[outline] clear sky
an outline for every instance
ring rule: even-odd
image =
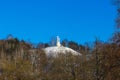
[[[104,41],[108,40],[114,31],[115,24],[116,12],[115,7],[112,5],[111,0],[0,0],[0,39],[4,39],[9,34],[11,34],[16,37],[20,39],[22,39],[30,41],[34,43],[43,42],[49,42],[49,41],[52,36],[56,36],[58,35],[61,37],[59,38],[75,41],[82,44],[86,42],[93,41],[94,41],[96,36],[100,38],[100,39]]]

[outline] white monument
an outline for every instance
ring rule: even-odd
[[[68,53],[75,55],[82,55],[82,54],[70,48],[62,46],[60,43],[60,39],[58,35],[56,38],[56,46],[48,47],[44,49],[45,52],[48,57],[56,57],[60,54],[70,54]]]
[[[57,47],[60,47],[61,46],[60,41],[60,39],[58,35],[57,38],[57,44],[56,42]]]

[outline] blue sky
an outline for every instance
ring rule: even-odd
[[[25,39],[23,40],[34,42],[32,43],[45,42],[49,42],[49,41],[52,36],[56,36],[59,35],[61,39],[66,39],[70,40],[75,41],[82,44],[86,42],[94,41],[95,39],[95,37],[99,37],[100,39],[104,41],[108,40],[114,31],[115,30],[115,26],[116,10],[114,6],[112,4],[110,0],[0,0],[0,39],[4,39],[9,34],[11,34],[16,37],[20,39]]]

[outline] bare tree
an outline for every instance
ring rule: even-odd
[[[113,5],[115,5],[117,10],[117,14],[116,23],[117,28],[120,28],[120,0],[112,0]]]

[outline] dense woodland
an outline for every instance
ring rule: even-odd
[[[115,32],[111,39],[107,42],[103,42],[99,40],[95,39],[97,40],[93,43],[91,44],[88,43],[84,45],[81,45],[73,41],[68,41],[64,40],[61,42],[63,46],[66,46],[71,48],[81,53],[83,55],[81,56],[76,56],[69,53],[65,55],[66,54],[59,54],[59,57],[54,57],[56,58],[51,57],[47,57],[45,53],[42,49],[47,47],[51,46],[51,45],[47,43],[43,44],[38,44],[36,47],[30,43],[28,43],[22,40],[21,41],[16,38],[11,38],[11,37],[5,40],[0,40],[0,80],[120,80],[120,32],[118,31],[119,32]]]
[[[72,41],[64,40],[60,43],[64,46],[69,47],[73,49],[82,54],[82,56],[77,56],[70,54],[72,53],[64,54],[59,54],[59,57],[47,57],[43,49],[44,48],[55,45],[53,39],[50,44],[48,43],[41,43],[36,46],[31,43],[25,42],[27,41],[17,39],[10,36],[6,39],[2,40],[0,40],[0,80],[120,80],[120,8],[118,2],[114,3],[114,4],[118,6],[117,9],[118,15],[116,20],[117,26],[116,30],[109,40],[105,42],[102,41],[96,38],[94,43],[88,43],[84,45],[78,44],[79,43]],[[118,1],[120,0],[116,0],[114,1]]]

